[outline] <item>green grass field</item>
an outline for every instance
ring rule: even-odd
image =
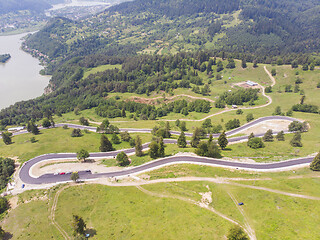
[[[233,177],[238,179],[231,180],[229,184],[219,184],[208,182],[179,182],[150,184],[141,186],[150,193],[141,192],[137,187],[110,187],[99,185],[86,185],[72,186],[64,190],[59,197],[55,214],[56,221],[71,237],[72,231],[71,223],[73,214],[77,214],[83,217],[87,224],[87,228],[96,234],[90,239],[199,239],[224,239],[232,224],[214,213],[193,204],[188,200],[201,201],[200,193],[211,192],[212,201],[208,206],[243,225],[248,224],[253,228],[258,239],[318,239],[318,226],[320,222],[318,200],[303,199],[257,189],[251,189],[245,186],[262,187],[288,192],[320,197],[320,182],[319,173],[312,172],[306,168],[297,170],[277,173],[254,173],[242,171],[234,171],[195,165],[176,165],[154,171],[148,174],[154,178],[168,177],[169,171],[174,171],[179,176]],[[20,205],[9,213],[2,223],[4,229],[13,234],[12,239],[64,239],[50,221],[52,201],[59,186],[50,190],[32,190],[19,195]],[[240,212],[236,202],[244,202]],[[251,181],[240,181],[247,178],[256,179]],[[233,185],[233,182],[244,184],[241,186]]]
[[[17,157],[23,162],[32,158],[39,155],[50,153],[73,152],[78,152],[81,148],[85,149],[90,152],[99,152],[100,140],[101,134],[96,133],[92,132],[83,132],[83,137],[71,137],[72,129],[55,128],[51,129],[42,130],[40,134],[35,136],[29,133],[16,136],[13,137],[13,144],[9,145],[5,145],[1,140],[0,145],[0,156],[7,157]],[[116,150],[120,149],[124,149],[131,148],[128,142],[123,142],[120,144],[113,144],[113,146]],[[142,140],[143,143],[151,141],[151,134],[138,134]],[[37,141],[36,143],[31,143],[30,138],[35,137]],[[109,140],[111,140],[112,135],[108,135]],[[137,134],[130,134],[134,138]]]

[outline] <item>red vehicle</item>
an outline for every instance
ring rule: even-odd
[[[65,172],[61,172],[61,173],[58,174],[60,175],[65,175]]]

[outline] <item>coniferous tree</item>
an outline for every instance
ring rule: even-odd
[[[284,133],[285,132],[281,131],[276,135],[276,139],[279,141],[285,141],[285,138]]]
[[[291,146],[296,147],[302,147],[301,138],[301,134],[300,132],[296,132],[290,142]]]
[[[213,135],[211,133],[209,136],[208,143],[212,143],[213,141]]]
[[[3,132],[2,135],[3,142],[7,145],[10,145],[12,142],[12,133],[8,132]]]
[[[228,144],[228,140],[226,136],[225,131],[223,131],[220,135],[218,139],[218,143],[222,150],[224,150]]]
[[[35,125],[37,124],[33,124],[31,130],[31,131],[34,135],[38,135],[40,132],[37,126]]]
[[[73,220],[72,224],[73,228],[73,235],[75,236],[80,235],[84,235],[85,231],[86,225],[82,217],[80,217],[77,215],[73,215]]]
[[[118,154],[117,155],[116,159],[118,164],[121,166],[126,166],[130,164],[129,158],[128,157],[126,153],[122,152],[121,152]]]
[[[164,157],[165,155],[165,148],[164,144],[163,139],[161,136],[159,140],[159,145],[158,156],[160,157]]]
[[[140,136],[137,136],[135,139],[135,150],[136,156],[141,157],[143,155],[142,148],[142,144]]]
[[[159,147],[158,143],[154,141],[152,141],[149,146],[149,153],[150,157],[154,159],[158,157],[158,153]]]
[[[113,149],[112,143],[111,143],[106,135],[101,135],[100,144],[100,148],[99,148],[101,152],[105,152],[112,151]]]
[[[273,133],[271,129],[270,129],[264,134],[263,139],[263,141],[268,142],[272,142],[274,140]]]
[[[243,58],[241,64],[242,68],[247,68],[246,60]]]
[[[185,135],[183,131],[182,131],[177,141],[178,146],[181,148],[185,148],[187,144]]]
[[[310,165],[310,169],[314,171],[320,171],[320,151],[315,157],[311,163]]]
[[[193,133],[192,139],[191,141],[191,145],[192,147],[196,148],[200,142],[200,129],[198,128],[196,128]]]
[[[113,133],[112,136],[112,142],[115,144],[120,144],[121,142],[119,136],[115,133]]]

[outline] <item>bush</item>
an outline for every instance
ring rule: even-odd
[[[88,119],[87,119],[83,117],[82,116],[79,120],[80,124],[85,126],[89,126],[89,122]]]
[[[247,114],[246,119],[247,122],[249,122],[253,120],[254,120],[253,114],[252,113],[248,113],[250,114]]]
[[[305,132],[309,129],[308,128],[307,122],[303,122],[303,123],[297,121],[293,121],[293,123],[292,121],[288,127],[289,131],[292,132]]]
[[[320,151],[315,157],[311,163],[310,165],[310,169],[314,171],[320,171]]]
[[[9,205],[7,199],[4,197],[0,197],[0,214],[4,213],[7,209],[8,211]]]
[[[122,141],[128,142],[132,139],[131,138],[130,134],[126,131],[125,132],[121,132],[120,135]]]
[[[234,129],[240,127],[240,120],[238,119],[234,119],[229,121],[225,124],[226,129],[229,130]]]
[[[214,158],[219,158],[221,157],[220,150],[216,144],[212,142],[202,142],[204,141],[200,142],[195,152],[197,155],[202,156]]]
[[[128,166],[130,163],[128,156],[127,157],[126,153],[122,152],[120,152],[117,156],[116,158],[117,162],[120,166]]]
[[[251,148],[256,149],[260,148],[264,148],[265,146],[261,138],[255,137],[253,138],[252,138],[248,141],[247,145]]]
[[[82,133],[80,129],[73,129],[71,135],[71,137],[81,137],[82,135]]]
[[[229,240],[249,240],[249,237],[247,235],[240,226],[236,225],[237,226],[232,227],[229,231],[227,238]]]
[[[301,147],[303,146],[301,142],[301,134],[300,132],[296,132],[291,141],[290,140],[290,145],[294,147]]]
[[[242,109],[238,109],[236,112],[237,115],[242,115],[243,114],[243,110]]]

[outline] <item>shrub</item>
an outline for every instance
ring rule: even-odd
[[[126,153],[122,152],[120,152],[117,156],[116,158],[117,162],[120,166],[128,166],[130,163],[128,156],[127,157]]]
[[[260,148],[264,148],[265,146],[261,138],[255,137],[253,138],[252,138],[248,141],[247,145],[251,148],[256,149]]]

